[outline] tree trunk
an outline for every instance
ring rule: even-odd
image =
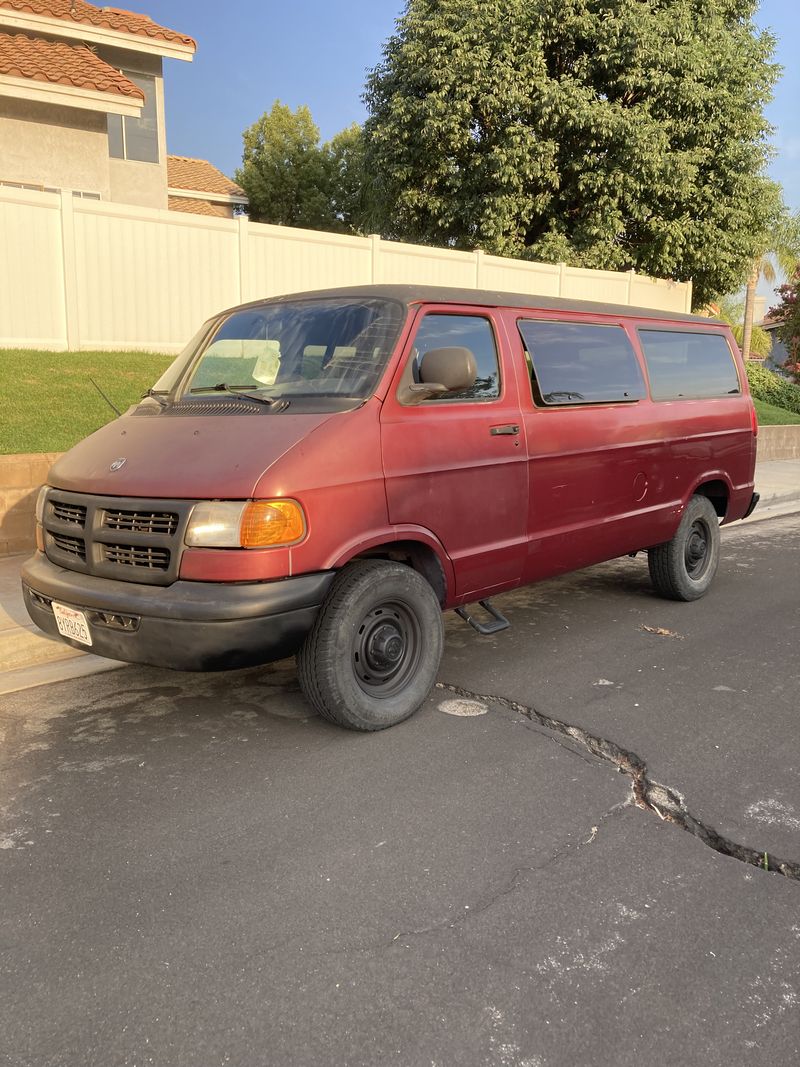
[[[750,358],[750,353],[754,313],[755,296],[759,273],[758,265],[754,264],[747,282],[744,314],[742,347],[742,357],[745,361]]]

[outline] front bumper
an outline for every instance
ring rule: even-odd
[[[39,552],[22,566],[23,597],[30,617],[39,628],[78,649],[114,659],[181,670],[207,671],[237,668],[274,661],[295,652],[305,638],[334,577],[332,570],[261,583],[214,583],[178,581],[169,586],[155,587],[80,574],[57,566]],[[53,601],[85,612],[93,642],[90,647],[59,635],[51,605]]]

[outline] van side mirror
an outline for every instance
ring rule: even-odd
[[[407,402],[416,403],[432,397],[445,395],[450,392],[458,392],[471,388],[474,384],[477,377],[477,363],[473,352],[466,347],[455,346],[431,349],[423,356],[419,369],[420,383],[407,386]]]

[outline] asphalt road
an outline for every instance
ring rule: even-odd
[[[727,531],[720,573],[710,596],[691,606],[660,601],[650,591],[642,558],[609,564],[499,599],[513,629],[486,640],[451,618],[440,680],[476,695],[471,700],[439,688],[415,719],[379,735],[347,734],[314,718],[299,696],[292,664],[202,677],[133,667],[3,697],[0,717],[0,1064],[16,1067],[166,1067],[364,1065],[546,1067],[795,1063],[800,1055],[800,883],[721,855],[675,825],[632,804],[631,780],[582,746],[491,698],[508,698],[615,743],[646,761],[649,777],[683,794],[689,810],[723,835],[770,856],[800,861],[798,702],[800,517]]]

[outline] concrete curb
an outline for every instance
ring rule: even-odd
[[[734,528],[739,526],[800,513],[800,498],[793,498],[783,501],[773,501],[763,506],[759,505],[751,516],[735,524]],[[722,529],[729,529],[732,527],[726,527]]]
[[[77,653],[74,657],[32,665],[8,671],[3,671],[0,675],[0,696],[28,689],[121,668],[130,664],[105,659],[89,654]]]

